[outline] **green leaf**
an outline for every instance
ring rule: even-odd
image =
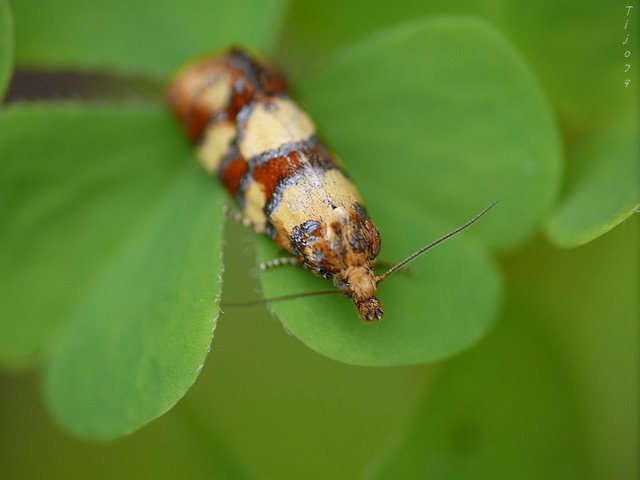
[[[0,0],[0,101],[3,99],[8,86],[11,75],[13,60],[13,28],[11,18],[11,14],[7,0]]]
[[[525,295],[543,310],[540,320],[555,344],[560,346],[575,373],[587,417],[587,437],[590,447],[590,457],[598,466],[601,479],[625,479],[638,477],[638,406],[640,402],[638,348],[638,332],[640,277],[637,266],[640,259],[640,215],[634,215],[625,225],[582,247],[569,250],[555,248],[540,237],[528,249],[511,256],[506,263],[511,296],[516,289],[520,295]]]
[[[579,0],[562,0],[551,2],[529,2],[525,0],[509,0],[502,3],[500,14],[496,19],[502,30],[509,36],[535,68],[561,119],[573,128],[582,130],[602,125],[612,116],[623,110],[629,112],[637,109],[637,102],[628,101],[628,90],[624,86],[625,78],[635,78],[631,88],[636,88],[638,75],[625,74],[625,50],[637,51],[638,37],[637,6],[628,18],[625,6],[634,2],[617,0],[606,2],[590,2],[588,6]],[[622,45],[628,33],[627,46]],[[630,22],[625,26],[627,18]]]
[[[174,123],[163,110],[156,107],[123,107],[82,107],[66,106],[55,109],[45,106],[6,109],[0,113],[0,267],[3,273],[0,277],[0,365],[15,368],[31,365],[38,360],[51,335],[66,316],[71,305],[86,294],[88,287],[119,254],[122,243],[151,211],[191,158],[191,149],[177,136]],[[215,236],[211,241],[214,248],[220,248]]]
[[[366,325],[360,318],[351,300],[340,295],[304,298],[294,301],[274,303],[272,309],[283,324],[285,328],[311,348],[335,360],[358,365],[385,366],[421,363],[452,355],[478,340],[488,329],[497,313],[500,297],[501,283],[499,274],[485,251],[468,240],[454,239],[413,263],[414,272],[399,272],[380,285],[378,292],[385,311],[384,321]],[[444,227],[417,210],[408,207],[394,216],[382,217],[378,225],[382,232],[389,232],[384,238],[380,259],[398,260],[426,242],[444,233]],[[309,272],[297,267],[284,267],[263,272],[262,279],[266,298],[307,291],[317,291],[332,288],[332,284],[315,277]],[[261,239],[260,246],[261,258],[265,260],[282,255],[269,240]]]
[[[294,72],[307,72],[310,68],[326,60],[329,55],[360,40],[376,31],[431,14],[463,14],[479,16],[496,9],[498,5],[490,0],[462,0],[455,2],[443,0],[431,0],[427,2],[417,2],[413,0],[395,0],[391,9],[388,4],[373,2],[366,0],[351,0],[347,2],[339,0],[326,0],[322,2],[307,2],[301,1],[293,2],[285,18],[284,27],[277,45],[278,52]]]
[[[579,129],[599,125],[611,115],[623,110],[629,111],[636,108],[636,103],[625,101],[626,94],[624,84],[626,78],[633,79],[625,70],[624,52],[637,50],[638,22],[634,20],[635,10],[627,17],[626,5],[629,1],[595,2],[587,7],[580,0],[561,0],[553,2],[531,2],[524,0],[461,0],[454,2],[447,0],[433,0],[422,2],[411,0],[396,0],[391,9],[385,4],[376,4],[366,0],[326,0],[322,2],[294,2],[286,18],[283,33],[278,44],[278,52],[294,72],[307,72],[310,67],[326,59],[331,53],[378,30],[405,21],[427,15],[444,15],[461,14],[479,17],[495,26],[514,44],[531,65],[562,120]],[[632,89],[638,82],[632,80]]]
[[[279,29],[280,18],[287,4],[281,0],[247,0],[221,1],[189,0],[178,3],[167,0],[140,0],[133,2],[125,0],[101,0],[88,2],[80,0],[22,0],[14,3],[17,45],[16,57],[19,65],[34,68],[105,69],[121,72],[138,73],[164,77],[190,58],[234,43],[268,49]]]
[[[397,274],[379,287],[381,299],[387,310],[383,323],[363,325],[349,299],[318,297],[273,304],[273,309],[286,328],[311,348],[336,360],[362,365],[392,365],[432,361],[458,352],[477,340],[489,327],[499,306],[500,280],[486,253],[470,241],[474,237],[494,246],[515,246],[530,235],[555,196],[559,172],[559,152],[555,127],[543,96],[517,54],[492,30],[481,23],[464,18],[442,18],[406,24],[354,46],[300,85],[301,98],[344,161],[381,232],[383,249],[379,258],[394,262],[464,222],[496,198],[501,203],[468,232],[415,262],[416,278]],[[263,274],[265,297],[332,288],[305,271],[285,268]],[[261,243],[262,260],[282,255],[266,241]]]
[[[130,432],[166,412],[183,396],[198,376],[209,348],[217,318],[221,268],[220,255],[221,236],[220,197],[204,173],[189,170],[181,174],[150,215],[127,239],[119,253],[70,314],[70,321],[51,350],[45,368],[45,389],[49,405],[57,420],[79,435],[95,438],[113,438]]]
[[[586,243],[604,234],[640,210],[640,193],[638,161],[639,156],[638,143],[638,127],[637,116],[622,119],[581,145],[577,151],[570,155],[571,166],[569,170],[567,192],[546,226],[547,235],[556,245],[564,247],[575,247]]]
[[[186,160],[192,157],[164,108],[121,105],[110,107],[39,107],[7,109],[0,116],[0,151],[2,174],[0,261],[3,273],[1,284],[0,352],[3,364],[15,367],[29,364],[46,348],[45,377],[48,404],[58,422],[79,435],[95,438],[111,438],[128,433],[165,412],[182,397],[199,373],[213,336],[220,286],[221,212],[222,193],[195,164]]]
[[[409,203],[442,219],[450,227],[459,225],[493,200],[500,200],[500,207],[474,228],[471,233],[492,246],[512,248],[530,237],[557,195],[560,173],[560,153],[558,133],[546,100],[522,59],[497,32],[482,22],[464,17],[426,18],[405,24],[375,36],[345,51],[313,76],[303,80],[299,89],[301,99],[346,165],[368,204],[376,201],[387,214],[395,214]]]
[[[513,301],[493,333],[480,345],[444,366],[421,406],[407,436],[381,465],[372,465],[366,478],[379,480],[435,478],[442,479],[560,479],[565,480],[594,478],[577,391],[569,374],[568,362],[554,347],[539,326],[541,319],[534,314],[530,305]]]

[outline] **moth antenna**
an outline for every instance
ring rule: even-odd
[[[329,290],[309,292],[303,292],[295,294],[291,294],[264,299],[242,302],[234,302],[224,303],[222,307],[245,307],[261,305],[265,304],[290,300],[306,297],[323,295],[334,294],[342,294],[342,292],[334,289],[335,290]]]
[[[376,283],[378,284],[385,280],[390,275],[398,270],[416,258],[432,248],[461,232],[471,226],[492,209],[499,201],[496,200],[472,218],[462,225],[450,232],[426,245],[403,260],[390,268],[382,274],[376,277]]]

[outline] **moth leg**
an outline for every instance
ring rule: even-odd
[[[240,212],[235,210],[230,207],[225,203],[223,207],[223,213],[230,218],[235,221],[241,224],[245,227],[250,228],[257,233],[263,233],[263,230],[257,227],[250,219],[245,216]]]
[[[395,265],[396,264],[388,260],[376,260],[374,268],[376,270],[382,270],[381,274]],[[416,269],[409,265],[404,266],[397,271],[412,278],[416,273]]]
[[[268,261],[260,264],[260,270],[264,271],[267,270],[285,265],[299,265],[300,263],[299,259],[295,257],[282,257],[284,258],[279,258]]]

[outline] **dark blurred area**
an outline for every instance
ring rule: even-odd
[[[156,82],[139,78],[117,76],[106,73],[62,71],[58,72],[23,70],[14,71],[4,103],[8,103],[32,101],[134,101],[157,100],[161,99],[163,92],[162,85]]]

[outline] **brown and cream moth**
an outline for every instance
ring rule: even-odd
[[[237,48],[231,48],[226,53],[197,61],[183,68],[169,84],[167,98],[186,134],[198,147],[198,158],[204,168],[219,179],[241,210],[244,220],[258,232],[266,234],[292,255],[295,260],[281,263],[299,263],[320,277],[332,280],[339,291],[351,297],[364,321],[380,320],[384,311],[376,295],[377,285],[391,273],[430,247],[425,247],[381,276],[375,275],[374,264],[380,249],[379,231],[368,215],[358,191],[319,139],[313,121],[288,95],[286,80],[277,70]],[[456,233],[478,219],[487,210],[446,237]]]

